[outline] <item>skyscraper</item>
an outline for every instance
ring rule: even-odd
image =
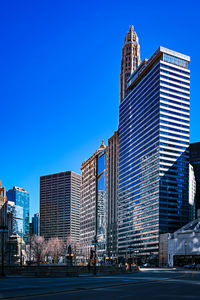
[[[65,241],[70,238],[79,241],[80,227],[80,193],[81,175],[71,171],[67,171],[43,176],[40,177],[40,235],[47,239],[57,237]]]
[[[32,217],[32,229],[31,227],[32,231],[32,234],[35,235],[40,235],[40,215],[41,214],[37,213]]]
[[[189,147],[190,94],[190,71],[188,65],[190,57],[165,48],[159,47],[149,60],[145,60],[130,77],[127,84],[130,93],[121,103],[119,109],[119,194],[118,202],[119,206],[118,217],[118,248],[121,255],[125,256],[129,247],[141,255],[158,254],[159,238],[159,233],[173,232],[188,222],[189,212],[188,197]]]
[[[98,150],[86,161],[81,165],[82,179],[81,187],[80,216],[81,223],[80,228],[80,239],[82,247],[82,255],[86,257],[90,256],[90,250],[92,246],[94,239],[97,238],[98,242],[98,255],[102,257],[105,253],[106,241],[106,147],[103,141]]]
[[[117,210],[118,200],[117,202],[118,196],[118,172],[119,150],[119,134],[117,130],[109,140],[108,138],[108,143],[106,157],[106,174],[107,182],[106,187],[107,191],[106,196],[107,194],[107,255],[110,257],[116,257],[118,252],[117,247]]]
[[[200,209],[200,142],[196,142],[198,143],[191,143],[190,146],[190,162],[194,169],[194,173],[196,181],[196,196],[195,194],[196,202],[196,213],[197,213],[197,209]],[[197,214],[195,215],[197,216]]]
[[[6,194],[7,196],[7,200],[15,203],[15,205],[23,208],[23,228],[22,233],[24,241],[26,242],[28,241],[29,229],[29,220],[30,202],[30,198],[29,194],[25,189],[14,186],[13,189],[8,190]]]
[[[14,234],[18,234],[20,237],[23,232],[23,207],[16,205],[15,202],[9,201],[8,201],[7,205],[8,223],[8,230],[9,236],[13,235]]]
[[[126,82],[129,77],[136,69],[140,64],[140,47],[138,38],[133,26],[129,26],[129,30],[126,35],[124,40],[124,44],[122,50],[121,68],[120,79],[120,104],[126,95],[126,90],[127,92],[126,86]]]

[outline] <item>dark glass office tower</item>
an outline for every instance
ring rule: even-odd
[[[37,213],[32,217],[32,234],[35,235],[40,235],[40,215],[41,214]]]
[[[125,256],[129,249],[142,255],[158,254],[159,238],[159,233],[173,232],[188,222],[188,199],[189,143],[190,97],[190,71],[187,67],[191,57],[160,47],[149,60],[145,60],[131,76],[128,80],[128,87],[130,92],[120,105],[119,110],[119,167],[118,230],[118,241],[119,255]]]
[[[196,182],[196,213],[198,208],[199,210],[200,208],[200,142],[196,142],[198,143],[194,143],[190,144],[190,162],[194,169],[195,178]]]

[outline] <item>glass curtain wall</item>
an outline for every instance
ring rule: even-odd
[[[126,256],[128,249],[143,256],[157,254],[159,249],[159,233],[173,232],[188,222],[188,178],[189,164],[188,160],[190,105],[190,72],[187,67],[189,57],[188,57],[160,46],[141,72],[137,74],[132,83],[132,90],[120,105],[119,116],[119,178],[118,237],[119,255]]]

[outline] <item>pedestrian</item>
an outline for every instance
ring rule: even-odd
[[[126,261],[125,265],[126,267],[126,271],[129,269],[129,265]]]

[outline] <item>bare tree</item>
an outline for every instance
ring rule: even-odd
[[[57,263],[58,263],[59,259],[60,258],[62,254],[64,254],[65,247],[64,246],[64,242],[63,240],[56,237],[55,238],[51,238],[47,243],[47,250],[48,254],[52,257],[54,262]]]
[[[45,256],[47,249],[47,244],[44,238],[45,237],[34,235],[32,238],[32,252],[31,250],[34,260],[35,258],[39,266],[40,262],[44,261]]]

